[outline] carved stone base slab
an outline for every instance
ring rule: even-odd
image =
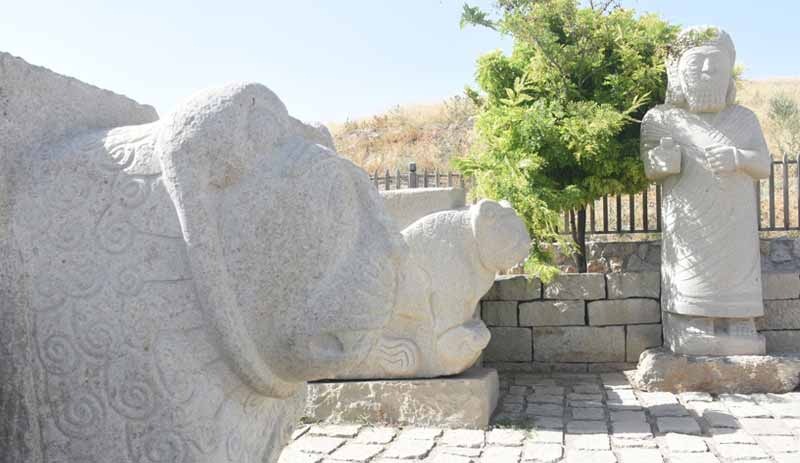
[[[800,382],[800,355],[753,355],[731,356],[691,356],[675,354],[662,348],[647,350],[641,354],[637,370],[629,373],[631,382],[636,388],[647,391],[665,391],[674,392],[697,391],[713,393],[781,393],[794,390]]]
[[[456,376],[429,379],[347,381],[309,383],[305,416],[313,420],[331,423],[354,422],[365,422],[398,425],[428,426],[452,428],[486,428],[498,401],[499,391],[499,381],[496,369],[474,368]]]

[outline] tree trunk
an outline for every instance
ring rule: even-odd
[[[587,273],[586,248],[586,208],[582,208],[577,211],[570,211],[570,217],[572,237],[578,248],[573,257],[576,267],[578,273]]]

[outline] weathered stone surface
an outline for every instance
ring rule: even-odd
[[[492,288],[483,299],[488,300],[521,301],[527,301],[541,298],[542,288],[541,281],[535,278],[524,275],[503,275],[497,277]]]
[[[309,383],[305,415],[314,419],[331,423],[359,422],[366,420],[373,424],[380,423],[408,426],[429,426],[459,428],[482,428],[488,425],[489,419],[497,404],[499,389],[498,375],[495,370],[474,368],[457,376],[429,379],[356,381]]]
[[[800,331],[762,331],[761,333],[766,339],[766,346],[767,352],[771,354],[790,353],[800,353]]]
[[[764,308],[764,316],[756,319],[756,326],[759,331],[766,330],[777,330],[800,329],[800,299],[792,300],[773,300],[765,301]],[[798,348],[800,351],[800,344]]]
[[[402,230],[423,217],[436,212],[459,209],[465,206],[465,191],[461,188],[421,188],[417,189],[401,189],[380,191],[380,194],[388,212],[395,224],[398,231]]]
[[[753,112],[735,104],[735,88],[732,77],[736,53],[732,38],[722,28],[702,26],[681,32],[680,39],[689,43],[678,54],[667,58],[668,82],[666,102],[649,110],[643,119],[641,129],[641,150],[646,174],[650,180],[662,182],[664,229],[662,235],[662,309],[670,314],[664,321],[665,346],[673,352],[690,355],[714,355],[765,354],[764,340],[756,335],[753,318],[763,315],[761,263],[757,222],[753,219],[758,213],[754,180],[770,176],[771,157],[759,123]],[[702,61],[706,66],[694,66]],[[708,30],[710,35],[701,37]]]
[[[626,327],[626,358],[628,362],[638,362],[640,354],[646,350],[652,348],[660,347],[662,344],[662,326],[659,324],[651,325],[631,325]]]
[[[492,335],[492,338],[484,352],[484,360],[488,362],[529,362],[533,360],[533,346],[531,329],[523,327],[496,327],[489,329]]]
[[[330,150],[304,138],[305,126],[291,117],[278,97],[263,85],[243,83],[200,92],[160,122],[151,108],[32,66],[3,54],[0,72],[4,111],[0,140],[4,175],[16,171],[13,191],[3,191],[0,207],[1,247],[13,236],[19,274],[32,280],[7,297],[12,313],[26,314],[30,324],[17,345],[31,351],[12,357],[39,380],[14,391],[17,403],[43,402],[33,409],[42,427],[27,445],[41,454],[44,443],[64,443],[46,448],[48,461],[138,461],[144,457],[203,463],[229,460],[274,461],[302,409],[304,382],[352,368],[365,357],[394,307],[398,269],[407,252],[365,173]]]
[[[491,335],[475,310],[481,298],[493,284],[498,271],[512,267],[529,253],[530,239],[524,223],[507,204],[482,200],[466,209],[437,212],[423,217],[401,232],[409,253],[406,260],[400,262],[397,292],[394,309],[377,342],[364,360],[354,368],[339,371],[330,378],[350,379],[432,377],[457,374],[474,365],[489,342]],[[499,307],[493,318],[498,324],[517,325],[516,302],[491,304]],[[383,305],[391,305],[393,299],[388,299]],[[372,273],[361,268],[360,273]]]
[[[795,272],[789,273],[766,272],[762,274],[762,290],[764,300],[796,299],[800,298],[800,274]]]
[[[625,362],[625,335],[623,327],[613,327],[555,327],[533,328],[534,348],[534,357],[536,361],[547,362]]]
[[[614,325],[657,323],[661,321],[660,306],[657,300],[634,298],[632,299],[610,300],[590,301],[587,305],[589,325],[599,326]]]
[[[598,273],[584,273],[582,274],[575,273],[571,274],[559,274],[551,283],[544,285],[544,299],[568,299],[573,300],[580,299],[589,300],[604,299],[606,295],[605,275]]]
[[[617,299],[638,297],[643,298],[651,298],[658,299],[660,296],[660,287],[661,277],[659,272],[617,272],[606,274],[608,294],[608,299]]]
[[[517,308],[518,303],[514,301],[481,301],[482,311],[482,319],[485,324],[490,327],[503,326],[510,326],[514,327],[518,326]]]
[[[585,302],[581,300],[559,300],[555,301],[538,301],[522,303],[519,306],[519,326],[547,326],[578,325],[580,326],[585,324]]]
[[[758,356],[699,357],[674,354],[662,349],[651,349],[642,354],[638,368],[632,378],[633,384],[638,388],[649,391],[669,391],[673,392],[700,391],[715,393],[724,393],[735,392],[742,393],[787,392],[795,389],[800,381],[800,356],[793,355],[777,356],[768,355]]]

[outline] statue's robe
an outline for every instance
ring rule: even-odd
[[[705,148],[716,145],[729,145],[741,150],[753,150],[768,157],[768,149],[759,124],[754,114],[746,108],[736,105],[730,106],[716,115],[705,119],[686,110],[666,105],[654,108],[646,115],[642,125],[642,142],[645,147],[656,147],[662,137],[672,137],[682,150],[681,174],[666,178],[663,183],[662,306],[665,311],[688,316],[740,318],[763,316],[762,290],[758,230],[758,206],[756,198],[756,181],[745,172],[738,170],[732,173],[716,174],[708,167]]]

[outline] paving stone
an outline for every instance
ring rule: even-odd
[[[667,433],[665,437],[666,444],[670,452],[675,453],[681,453],[708,452],[708,447],[704,440],[700,437],[690,435],[674,433]]]
[[[569,407],[584,408],[603,408],[604,404],[601,400],[592,401],[584,400],[569,400],[567,403]]]
[[[563,450],[562,446],[558,444],[538,443],[529,443],[531,442],[525,444],[522,455],[522,461],[528,462],[545,463],[556,463],[560,461],[563,455]]]
[[[637,395],[645,406],[665,405],[674,404],[678,404],[678,400],[677,395],[669,392],[644,392],[640,391]]]
[[[652,433],[650,425],[646,422],[640,421],[619,421],[611,423],[612,431],[613,436],[620,439],[644,439],[652,437]]]
[[[381,456],[385,458],[406,459],[419,459],[427,456],[436,443],[431,440],[405,439],[400,439],[390,444]]]
[[[564,441],[564,434],[563,430],[542,429],[538,430],[532,431],[528,442],[537,443],[555,443],[561,445]]]
[[[567,423],[566,432],[572,434],[608,434],[608,427],[605,421],[571,421]]]
[[[543,393],[536,392],[536,393],[529,395],[527,399],[529,403],[546,403],[562,405],[564,401],[564,396],[560,395],[543,394]]]
[[[379,445],[348,443],[338,449],[331,454],[330,458],[334,460],[341,461],[366,462],[383,451],[384,447],[385,446]]]
[[[630,389],[631,386],[627,378],[624,374],[618,373],[605,373],[601,375],[601,380],[605,389]]]
[[[773,457],[776,463],[797,463],[797,456],[798,455],[789,453],[787,454],[777,454],[773,455]]]
[[[581,450],[610,450],[610,445],[609,436],[606,434],[567,434],[565,437],[566,446],[568,449]]]
[[[601,408],[576,408],[572,407],[569,409],[573,419],[578,420],[601,420],[605,419],[605,410]]]
[[[576,384],[572,386],[573,393],[578,394],[597,394],[601,397],[594,397],[594,399],[598,399],[602,398],[603,388],[599,384],[591,383],[582,383],[580,384]]]
[[[619,458],[619,463],[661,463],[664,461],[661,452],[657,449],[626,448],[616,450]]]
[[[800,440],[795,436],[756,436],[755,439],[757,443],[769,452],[777,453],[800,452]],[[797,454],[798,461],[800,462],[800,454]]]
[[[346,440],[342,438],[329,437],[325,436],[317,436],[305,435],[291,444],[292,449],[302,452],[309,453],[329,454],[344,444]]]
[[[487,326],[514,327],[518,326],[518,305],[516,301],[484,301],[481,303],[482,309],[481,318]]]
[[[283,451],[279,458],[278,463],[317,463],[321,462],[324,457],[319,454],[315,454],[303,453],[299,451],[288,448]]]
[[[444,445],[459,447],[476,448],[482,448],[485,442],[485,432],[481,430],[454,429],[445,431],[440,441]]]
[[[646,422],[646,416],[644,412],[640,411],[610,411],[610,418],[612,422],[633,421],[642,422]]]
[[[295,440],[307,433],[311,427],[310,425],[302,425],[304,426],[300,426],[294,431],[293,432],[291,436],[291,440]]]
[[[633,439],[629,438],[621,438],[611,434],[612,447],[617,448],[658,448],[656,440],[652,438],[652,435],[645,437]]]
[[[738,404],[753,404],[754,400],[752,396],[747,394],[724,393],[718,395],[718,399],[722,402],[727,405]]]
[[[585,302],[582,300],[562,300],[560,301],[539,301],[523,303],[519,304],[519,326],[529,326],[533,327],[550,326],[576,325],[581,326],[585,324]]]
[[[740,427],[739,421],[729,413],[725,411],[705,409],[701,416],[711,427],[718,428],[730,428],[735,429]]]
[[[783,424],[780,420],[774,419],[750,418],[744,418],[739,420],[745,430],[752,435],[756,436],[773,435],[793,435],[793,431]]]
[[[565,388],[563,386],[547,385],[538,385],[533,387],[536,394],[548,395],[552,395],[563,396],[565,392]]]
[[[378,427],[374,428],[367,428],[362,430],[355,439],[355,443],[366,444],[386,444],[392,441],[397,434],[397,430],[393,428],[383,427]]]
[[[559,417],[534,417],[534,423],[537,428],[544,429],[564,429],[564,423],[563,418]]]
[[[723,459],[734,461],[749,460],[768,460],[769,457],[765,451],[756,445],[732,444],[723,444],[716,446],[716,448],[719,454]]]
[[[678,417],[689,416],[690,414],[689,410],[685,406],[681,404],[662,404],[660,405],[654,405],[647,407],[650,414],[656,417]]]
[[[443,446],[439,445],[435,450],[439,452],[437,453],[442,453],[450,455],[456,455],[474,458],[480,456],[483,450],[482,449],[474,448],[457,447]]]
[[[443,434],[443,430],[436,428],[409,428],[403,430],[400,435],[398,439],[426,440],[431,440],[435,439],[439,437]]]
[[[741,430],[737,430],[725,428],[712,428],[708,431],[712,436],[714,443],[718,445],[723,444],[756,444],[755,439],[749,434]]]
[[[575,451],[567,450],[565,463],[617,463],[618,461],[614,454],[610,451]]]
[[[355,437],[363,426],[359,425],[315,425],[310,428],[309,434],[314,435],[322,435],[332,437]]]
[[[519,462],[522,451],[522,449],[518,447],[487,447],[483,453],[480,462],[483,463],[515,463]]]
[[[528,390],[529,389],[525,386],[520,386],[516,385],[514,386],[510,386],[509,391],[509,395],[516,396],[523,396],[527,394]]]
[[[450,454],[440,453],[435,453],[430,456],[423,461],[426,463],[474,463],[475,461],[473,458],[464,456]],[[398,460],[391,459],[393,460],[381,460],[375,463],[387,462],[398,463]]]
[[[683,454],[676,454],[670,456],[670,463],[720,463],[719,459],[715,455],[711,453],[685,453]]]
[[[535,416],[555,417],[559,417],[563,416],[564,411],[564,407],[559,405],[551,404],[529,404],[525,412],[527,414]]]
[[[521,446],[527,435],[525,431],[513,429],[494,429],[486,433],[486,443],[491,445],[512,446]]]
[[[731,406],[727,406],[732,415],[738,418],[768,418],[772,416],[772,413],[764,407],[754,404],[746,404],[748,405]]]
[[[661,417],[656,420],[658,431],[665,433],[674,432],[684,434],[695,434],[699,435],[701,431],[700,427],[694,419],[690,417]]]

